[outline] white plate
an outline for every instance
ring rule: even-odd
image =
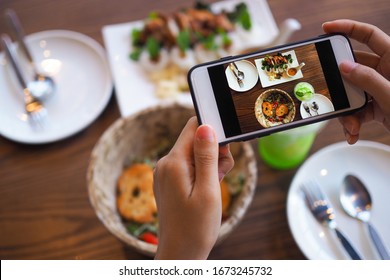
[[[371,221],[381,237],[386,247],[390,250],[390,205],[389,201],[390,195],[389,173],[390,159],[390,146],[369,141],[360,140],[357,144],[351,146],[344,142],[331,145],[312,155],[299,169],[292,182],[288,193],[287,208],[288,222],[294,238],[300,248],[308,259],[350,259],[331,230],[317,222],[308,209],[299,188],[301,184],[313,178],[318,180],[323,190],[329,197],[335,209],[337,223],[339,228],[348,238],[364,259],[380,259],[371,241],[368,231],[363,223],[350,217],[343,211],[339,202],[339,192],[342,180],[349,173],[358,176],[367,187],[371,195],[373,201]]]
[[[126,116],[146,108],[163,103],[172,102],[172,99],[164,100],[155,96],[155,85],[150,82],[143,69],[137,63],[130,60],[129,55],[131,52],[131,31],[135,28],[139,28],[143,26],[142,20],[133,22],[104,26],[102,31],[107,52],[115,85],[115,91],[120,110],[122,116]],[[217,12],[223,9],[229,9],[241,2],[246,2],[253,22],[253,30],[248,34],[247,39],[240,41],[245,42],[245,48],[264,46],[270,44],[277,36],[279,32],[269,7],[265,0],[259,0],[255,1],[247,0],[232,0],[230,1],[223,1],[212,4],[212,9]],[[189,93],[183,93],[173,100],[186,105],[192,105],[191,97]]]
[[[334,107],[332,102],[325,96],[320,94],[314,94],[313,98],[309,101],[306,102],[302,102],[300,106],[300,113],[303,119],[313,116],[316,116],[316,114],[312,109],[311,111],[311,115],[308,114],[305,110],[303,106],[304,103],[306,103],[308,106],[312,104],[312,102],[316,102],[318,106],[318,112],[317,110],[318,115],[324,114],[327,113],[332,112],[334,111]]]
[[[245,60],[241,60],[234,63],[236,64],[238,69],[244,73],[244,79],[242,79],[243,85],[243,87],[240,87],[235,76],[232,71],[228,66],[225,71],[225,72],[228,82],[230,88],[236,91],[241,92],[247,91],[253,88],[256,84],[258,80],[258,76],[256,68],[251,62]]]
[[[100,114],[106,106],[110,98],[113,87],[108,65],[103,48],[93,39],[77,32],[62,30],[51,30],[28,35],[26,41],[40,70],[53,78],[56,84],[56,93],[43,104],[47,108],[48,114],[43,130],[33,130],[29,124],[24,110],[22,90],[17,82],[11,66],[7,63],[3,53],[0,54],[0,90],[2,97],[0,104],[0,134],[12,140],[24,143],[37,144],[53,142],[70,136],[82,130],[94,121]]]
[[[256,59],[255,62],[258,72],[260,79],[260,81],[263,87],[264,88],[288,82],[299,79],[303,77],[302,71],[300,70],[292,77],[287,76],[285,72],[280,79],[278,79],[270,80],[269,77],[263,69],[262,71],[262,61],[265,59],[263,58],[259,59]],[[295,67],[299,66],[299,63],[297,59],[296,54],[294,50],[292,50],[287,52],[283,52],[282,55],[286,55],[291,54],[291,59],[292,57],[293,61],[289,66],[291,67]]]

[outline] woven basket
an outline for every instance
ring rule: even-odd
[[[160,145],[162,141],[169,141],[172,146],[190,117],[195,115],[193,108],[175,104],[157,106],[144,110],[128,117],[119,119],[107,129],[96,144],[92,152],[87,175],[89,198],[97,216],[111,233],[128,245],[140,252],[149,256],[154,256],[157,246],[141,241],[128,233],[118,213],[116,206],[116,186],[117,180],[123,169],[135,159],[141,159],[147,156]],[[230,173],[235,174],[240,173],[245,179],[245,184],[241,192],[233,201],[229,218],[224,221],[221,227],[217,243],[223,240],[237,225],[244,215],[254,195],[257,177],[257,167],[252,147],[247,143],[232,143],[230,147],[235,160],[235,166]]]

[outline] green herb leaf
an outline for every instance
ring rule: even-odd
[[[140,44],[140,39],[142,32],[140,29],[133,29],[131,33],[131,37],[132,45],[135,46]]]
[[[151,37],[149,37],[146,42],[146,50],[148,51],[149,55],[152,60],[157,60],[160,54],[161,48],[158,42],[155,38]]]
[[[205,49],[212,51],[219,49],[215,41],[215,35],[211,35],[202,38],[201,42]]]
[[[252,24],[250,16],[247,5],[244,3],[240,3],[235,7],[235,11],[232,12],[227,14],[228,17],[231,21],[241,25],[245,30],[250,30],[252,26]]]
[[[186,50],[190,48],[191,41],[191,37],[189,29],[184,29],[186,30],[182,30],[178,35],[176,39],[178,46],[180,49],[180,50],[184,52]]]
[[[151,11],[148,16],[149,17],[147,18],[152,20],[158,18],[159,16],[157,11]]]
[[[133,50],[134,51],[130,53],[129,58],[134,61],[138,61],[143,50],[140,48],[136,48]]]
[[[232,45],[232,40],[228,35],[226,32],[222,31],[218,33],[221,35],[222,41],[222,45],[225,49],[226,48]]]

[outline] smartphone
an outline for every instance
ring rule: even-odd
[[[209,124],[215,129],[218,141],[221,144],[237,141],[243,141],[271,134],[280,131],[320,121],[360,110],[367,104],[367,98],[365,92],[344,80],[339,71],[339,64],[345,60],[355,61],[350,42],[347,37],[341,34],[332,34],[257,52],[230,57],[194,66],[188,73],[188,80],[192,98],[197,115],[200,124]]]

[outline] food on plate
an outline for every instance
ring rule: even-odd
[[[141,240],[153,244],[158,244],[158,239],[157,235],[158,229],[158,220],[157,209],[153,192],[153,169],[158,159],[168,151],[168,144],[163,143],[158,151],[152,152],[150,158],[146,158],[142,160],[136,160],[131,164],[125,168],[119,177],[117,185],[117,209],[129,233]],[[227,174],[220,185],[221,187],[222,213],[222,220],[227,219],[230,215],[231,206],[234,199],[241,191],[245,182],[245,178],[238,173]]]
[[[287,74],[290,76],[295,76],[297,73],[298,72],[296,68],[290,68],[287,70]]]
[[[264,115],[268,116],[272,116],[273,112],[273,108],[271,103],[269,102],[263,102],[262,105],[262,110],[264,114]]]
[[[263,103],[265,103],[271,105],[271,112],[267,111],[267,115],[263,112],[266,116],[266,119],[271,122],[282,122],[284,118],[284,116],[288,114],[289,110],[294,106],[286,96],[278,92],[274,92],[274,93],[269,95],[264,99]]]
[[[277,117],[283,117],[283,116],[288,114],[289,110],[288,106],[285,105],[285,104],[281,104],[276,108],[275,113]]]
[[[264,127],[268,127],[290,122],[294,119],[295,113],[295,106],[293,101],[290,95],[286,92],[282,90],[278,89],[269,89],[260,94],[256,101],[255,106],[255,115],[260,124]]]
[[[132,220],[139,223],[152,223],[156,216],[157,208],[153,193],[153,169],[148,165],[139,163],[133,165],[126,169],[124,171],[119,178],[117,188],[118,191],[117,200],[118,211],[122,217],[128,220]]]
[[[283,73],[287,70],[288,67],[293,61],[291,54],[283,55],[282,53],[278,52],[277,54],[273,55],[268,55],[264,57],[262,61],[262,65],[261,69],[264,70],[268,77],[270,81],[272,81],[276,79],[280,79],[283,77]]]
[[[311,99],[314,95],[315,91],[313,86],[310,83],[306,82],[300,82],[294,86],[294,94],[298,100],[303,101],[307,101]]]
[[[174,65],[174,69],[179,70],[176,74],[186,77],[187,71],[196,64],[216,59],[230,54],[236,50],[240,40],[233,39],[233,34],[239,26],[241,30],[249,31],[252,27],[251,19],[245,2],[237,5],[230,11],[222,11],[217,13],[212,11],[210,5],[197,1],[195,7],[184,9],[168,15],[157,12],[151,12],[147,19],[144,20],[142,27],[133,29],[131,33],[131,49],[130,58],[135,61],[151,75],[158,73],[157,75],[164,76],[164,72]],[[188,87],[179,86],[184,92],[188,91]]]

